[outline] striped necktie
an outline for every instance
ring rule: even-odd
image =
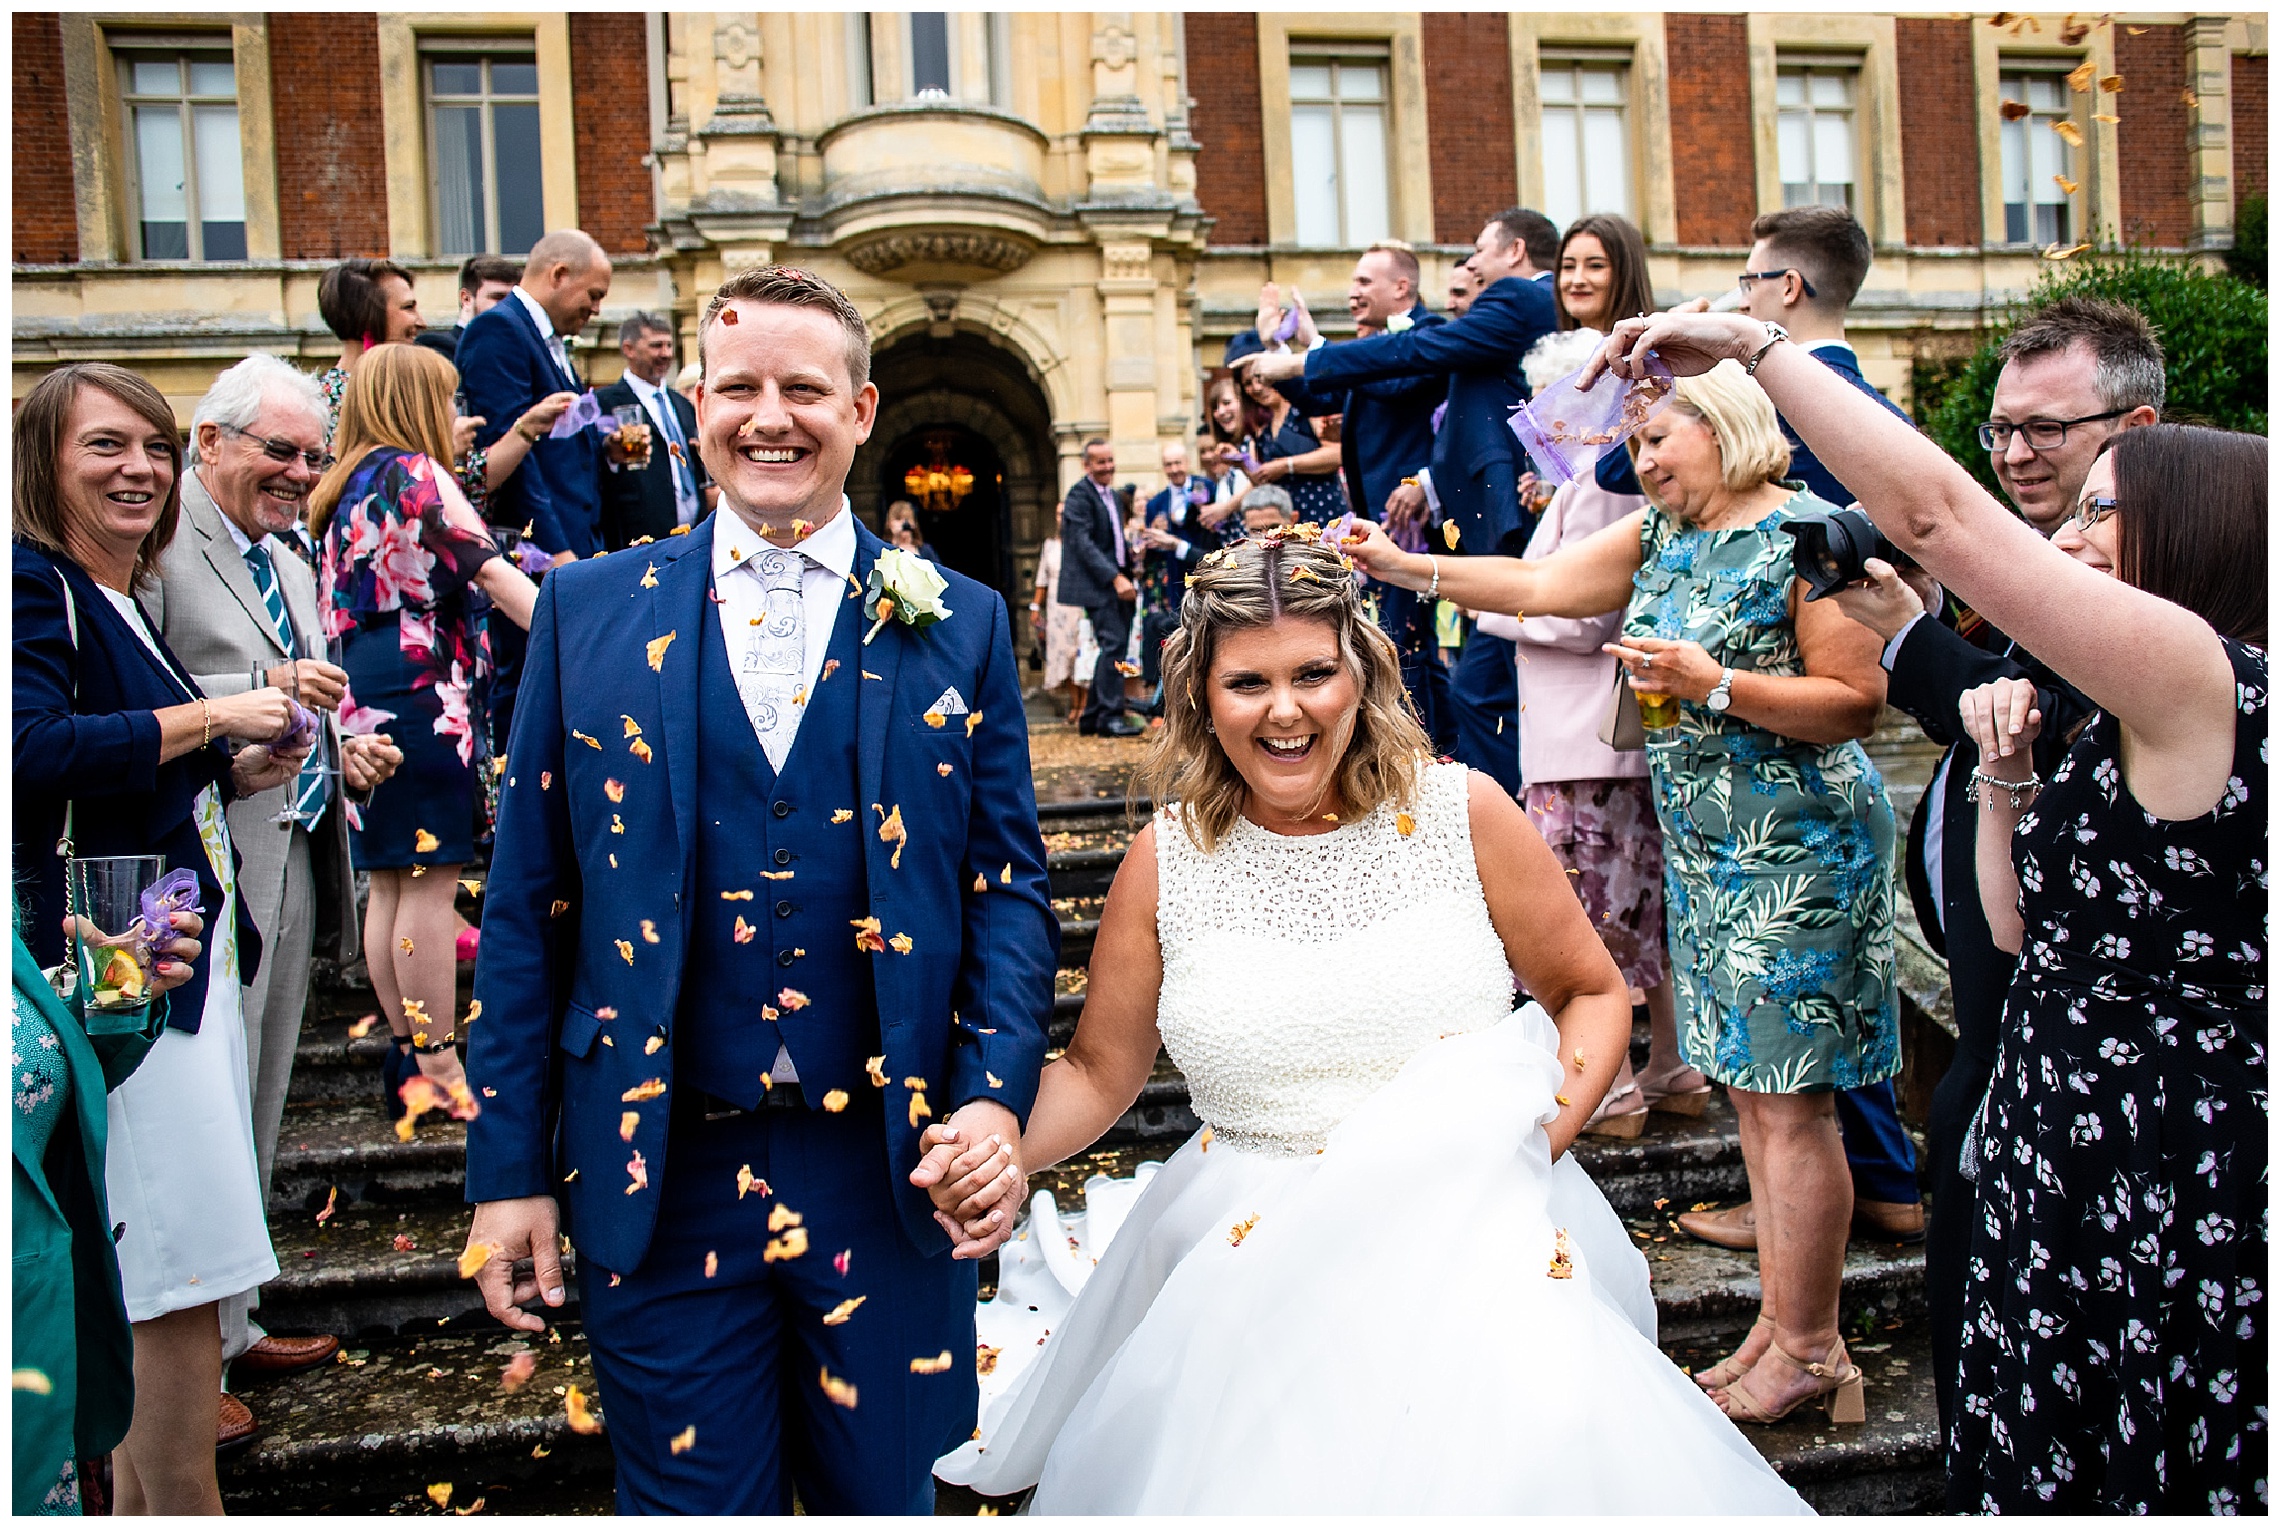
[[[660,417],[676,492],[677,502],[697,499],[692,468],[687,459],[687,443],[670,399],[660,387],[656,393],[654,412]]]
[[[243,554],[273,628],[287,655],[297,655],[297,644],[270,553],[264,541],[248,545]],[[294,786],[294,813],[304,825],[314,825],[327,804],[328,782],[313,750]]]

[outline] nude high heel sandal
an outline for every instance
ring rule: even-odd
[[[1775,1343],[1769,1346],[1769,1353],[1820,1381],[1818,1387],[1799,1396],[1778,1411],[1770,1411],[1736,1383],[1719,1392],[1718,1397],[1731,1404],[1723,1408],[1734,1421],[1764,1425],[1780,1421],[1805,1403],[1819,1398],[1834,1425],[1860,1425],[1865,1423],[1864,1372],[1850,1361],[1840,1337],[1823,1362],[1803,1362]]]
[[[1706,1390],[1718,1390],[1734,1384],[1755,1365],[1756,1360],[1740,1362],[1740,1348],[1711,1368],[1693,1376],[1696,1383]],[[1771,1328],[1774,1324],[1772,1316],[1761,1313],[1745,1336],[1743,1346],[1747,1346],[1748,1338],[1760,1328]]]

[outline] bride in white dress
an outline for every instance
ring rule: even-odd
[[[1161,1042],[1184,1073],[1204,1128],[1157,1172],[1047,1346],[936,1473],[991,1496],[1035,1486],[1034,1513],[1304,1512],[1797,1513],[1808,1510],[1710,1400],[1658,1350],[1644,1258],[1566,1149],[1614,1076],[1631,1027],[1625,988],[1551,855],[1514,802],[1458,765],[1436,765],[1403,700],[1394,648],[1365,615],[1342,557],[1301,529],[1276,542],[1248,541],[1204,559],[1164,656],[1167,723],[1150,771],[1162,811],[1126,854],[1099,928],[1085,1013],[1067,1055],[1047,1068],[1020,1152],[1031,1168],[1084,1150],[1138,1097]],[[974,1215],[1019,1204],[1018,1177],[994,1158],[967,1178]],[[1514,1010],[1514,973],[1539,1000]]]

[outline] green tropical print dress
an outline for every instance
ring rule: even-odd
[[[1686,705],[1677,727],[1649,734],[1648,765],[1664,839],[1668,935],[1684,1059],[1720,1083],[1772,1094],[1854,1088],[1893,1076],[1900,1066],[1894,956],[1893,812],[1880,776],[1857,741],[1829,747],[1795,741],[1698,705]],[[1724,667],[1788,677],[1806,672],[1790,610],[1792,538],[1779,529],[1792,516],[1831,507],[1803,491],[1754,526],[1718,531],[1693,530],[1650,508],[1642,532],[1642,561],[1623,628],[1626,635],[1695,640]]]

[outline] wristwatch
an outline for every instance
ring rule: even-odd
[[[1703,702],[1710,711],[1722,714],[1730,708],[1732,697],[1732,688],[1735,672],[1731,667],[1722,668],[1719,681]]]
[[[1744,364],[1745,373],[1752,376],[1765,355],[1777,343],[1790,337],[1785,327],[1777,323],[1761,321],[1767,337],[1764,343]]]

